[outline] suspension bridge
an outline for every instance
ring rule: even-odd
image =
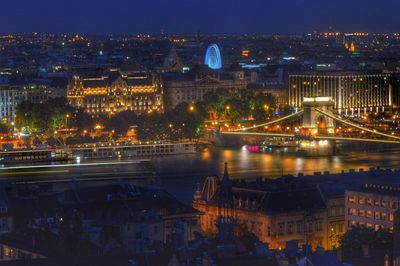
[[[219,132],[223,135],[248,136],[264,137],[268,138],[271,137],[301,140],[318,140],[341,141],[362,142],[371,143],[400,144],[400,137],[393,134],[389,134],[353,121],[347,118],[337,114],[333,111],[334,101],[329,97],[309,97],[304,99],[303,109],[284,117],[272,121],[238,129],[235,129]],[[295,124],[294,128],[289,128],[292,130],[284,130],[286,124]],[[270,127],[283,130],[279,130],[267,131]],[[348,130],[341,130],[343,125]]]

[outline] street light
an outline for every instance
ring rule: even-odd
[[[71,116],[68,114],[66,114],[65,121],[66,121],[65,126],[67,129],[68,127],[68,118]]]
[[[224,108],[226,108],[226,110],[230,110],[230,106],[228,105]]]
[[[195,109],[193,105],[190,105],[189,110],[189,111],[193,112]]]

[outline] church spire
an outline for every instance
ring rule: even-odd
[[[229,238],[233,237],[234,215],[234,201],[231,183],[229,177],[227,163],[225,162],[224,174],[219,186],[218,203],[218,215],[217,222],[218,234],[218,238]]]

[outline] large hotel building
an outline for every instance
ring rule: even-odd
[[[138,113],[157,112],[162,112],[163,108],[162,100],[161,87],[156,76],[146,72],[124,73],[126,72],[114,70],[102,75],[74,75],[71,80],[67,88],[67,97],[70,104],[75,107],[82,108],[88,113],[93,115],[98,114],[106,114],[110,115],[128,110],[134,111]]]
[[[379,112],[384,111],[391,107],[392,103],[392,88],[390,84],[390,75],[386,74],[366,74],[356,73],[334,72],[318,72],[301,75],[291,75],[289,78],[289,105],[295,108],[302,108],[302,104],[304,97],[324,96],[328,96],[333,98],[335,102],[334,107],[338,112],[342,114],[358,116],[370,112]]]

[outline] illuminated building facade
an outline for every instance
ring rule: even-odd
[[[10,121],[13,121],[15,117],[18,104],[25,100],[26,100],[26,94],[23,90],[12,88],[8,86],[3,86],[1,87],[0,88],[0,118],[2,119],[6,119]]]
[[[246,88],[246,81],[244,77],[244,71],[240,68],[231,68],[225,72],[218,72],[211,69],[204,65],[197,65],[187,73],[164,73],[162,77],[163,91],[165,110],[168,111],[174,109],[179,104],[185,102],[190,104],[203,101],[205,95],[211,92],[214,92],[219,89],[223,89],[231,91],[233,93]]]
[[[322,195],[317,187],[311,187],[288,190],[270,191],[264,182],[246,183],[239,183],[232,183],[234,218],[236,223],[244,227],[248,230],[253,233],[263,242],[267,242],[271,248],[284,248],[286,241],[297,240],[300,246],[304,244],[309,244],[314,248],[320,246],[327,248],[330,246],[329,241],[327,214],[327,207]],[[200,225],[203,232],[207,234],[217,234],[220,215],[220,192],[224,182],[217,177],[208,177],[205,182],[202,191],[198,190],[194,196],[193,207],[203,213],[200,219]]]
[[[400,185],[395,184],[366,183],[362,188],[355,190],[346,190],[345,199],[345,223],[347,230],[353,226],[365,226],[379,230],[380,228],[393,230],[394,219],[394,215],[400,203]]]
[[[334,101],[334,109],[343,114],[357,116],[371,112],[377,112],[384,111],[391,107],[392,103],[392,88],[390,84],[389,75],[385,74],[368,74],[338,73],[334,72],[330,73],[319,72],[314,74],[298,75],[289,75],[289,105],[295,108],[302,108],[302,104],[305,97],[310,97],[321,96],[332,97]]]
[[[206,65],[210,68],[215,70],[223,68],[222,67],[222,61],[220,52],[219,47],[215,44],[210,44],[207,49],[206,52],[204,62],[205,66]]]
[[[75,75],[72,78],[67,88],[67,97],[70,104],[75,107],[82,108],[89,114],[113,114],[128,110],[134,111],[138,113],[163,112],[163,105],[160,85],[156,76],[144,73],[129,75],[115,71],[105,75],[86,77]]]

